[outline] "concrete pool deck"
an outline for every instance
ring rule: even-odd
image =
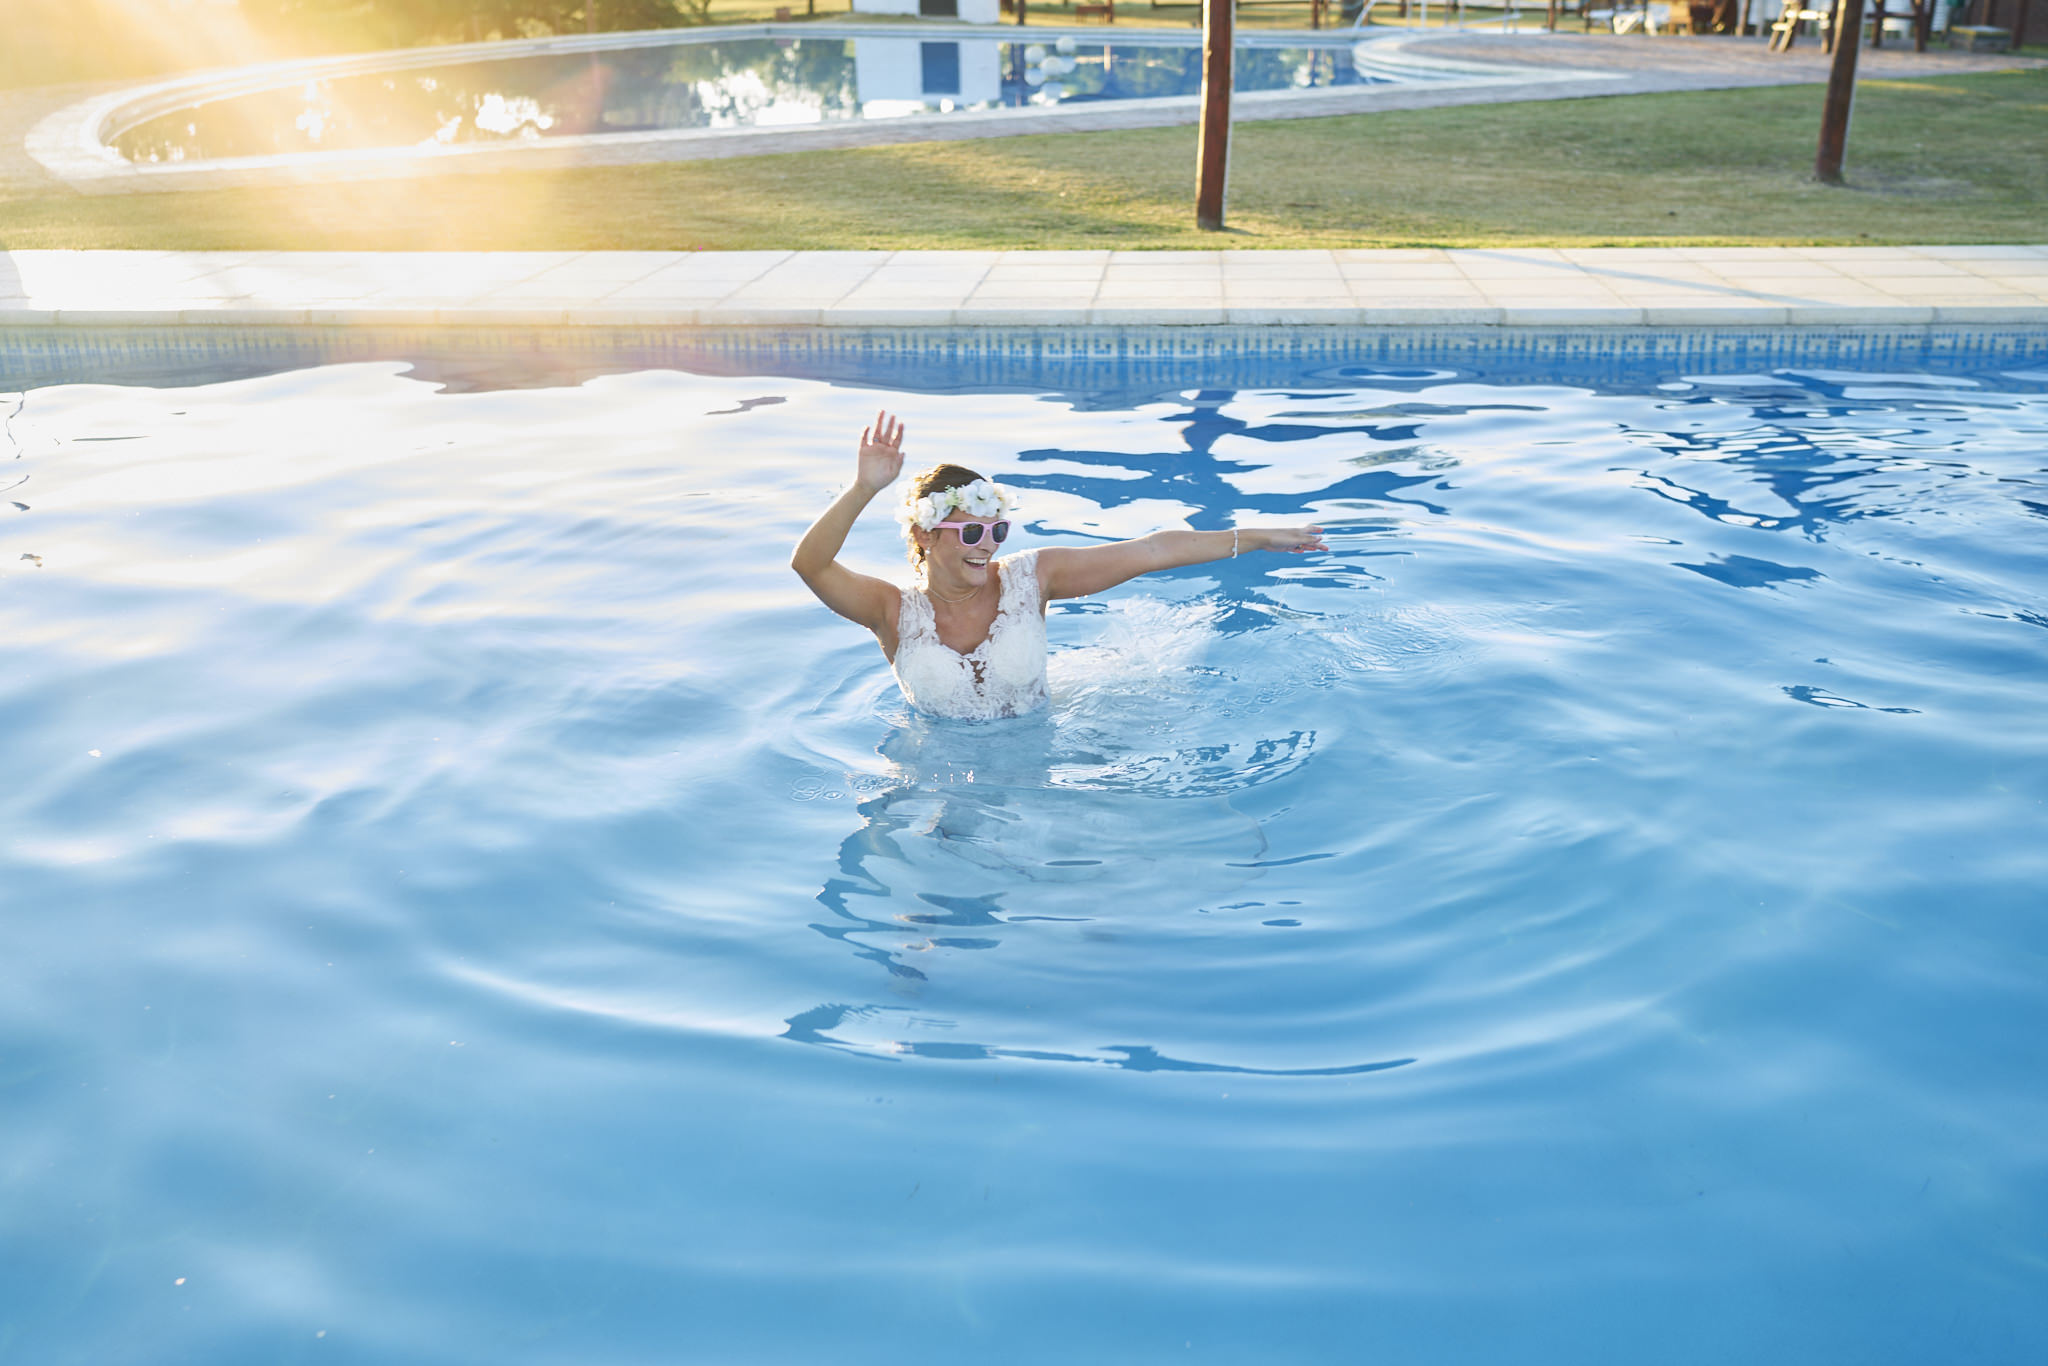
[[[1081,325],[1505,326],[2048,325],[2048,244],[1884,247],[1550,248],[1124,252],[1100,251],[306,253],[36,250],[0,252],[0,328],[273,326],[684,327],[1066,327]]]

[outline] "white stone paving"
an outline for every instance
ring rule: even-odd
[[[0,251],[0,326],[273,324],[1044,326],[1093,324],[1470,325],[2048,324],[2048,244],[2003,246],[1317,250],[1313,251],[579,252],[440,253]]]

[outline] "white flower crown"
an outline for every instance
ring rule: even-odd
[[[1014,512],[1018,505],[1012,490],[984,478],[980,478],[966,485],[939,490],[908,503],[899,511],[898,516],[907,531],[913,525],[928,531],[957,509],[976,517],[996,517]]]

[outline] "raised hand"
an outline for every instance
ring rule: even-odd
[[[1242,550],[1260,549],[1289,553],[1304,553],[1329,549],[1322,538],[1322,528],[1315,526],[1302,527],[1264,528],[1245,528],[1239,533]]]
[[[904,425],[884,411],[878,413],[875,422],[862,431],[858,455],[858,484],[872,494],[887,487],[900,473],[904,459],[902,448]]]

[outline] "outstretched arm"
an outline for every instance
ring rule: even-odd
[[[836,613],[869,628],[887,643],[893,635],[895,610],[900,598],[895,586],[883,580],[858,573],[839,563],[837,557],[855,520],[873,498],[898,476],[903,463],[903,425],[883,411],[861,435],[856,479],[813,524],[800,541],[791,557],[791,567],[822,602]]]
[[[1277,528],[1243,528],[1236,531],[1169,530],[1126,541],[1091,547],[1054,547],[1038,552],[1038,575],[1044,599],[1078,597],[1102,591],[1148,572],[1218,560],[1259,550],[1295,553],[1327,549],[1318,526]]]

